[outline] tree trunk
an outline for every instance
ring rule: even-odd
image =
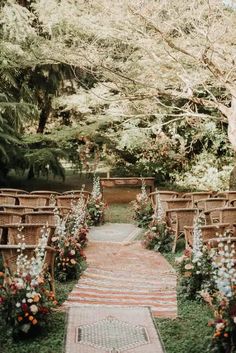
[[[51,111],[51,98],[49,98],[46,103],[45,105],[42,109],[40,114],[38,127],[37,132],[38,133],[43,133],[48,119]]]
[[[231,108],[227,117],[228,119],[228,137],[231,144],[235,152],[236,152],[236,95],[234,96],[232,96],[231,107]]]

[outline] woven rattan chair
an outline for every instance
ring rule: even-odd
[[[6,188],[0,188],[0,193],[7,194],[15,195],[20,194],[28,194],[28,192],[24,190],[20,189]]]
[[[9,205],[15,205],[16,203],[16,199],[15,195],[11,194],[6,194],[0,193],[0,205],[4,204]]]
[[[29,245],[33,245],[38,243],[41,237],[41,233],[43,228],[46,224],[36,224],[22,223],[20,224],[8,224],[4,225],[3,229],[5,234],[6,244],[14,245],[18,245],[19,241],[18,237],[19,231],[19,225],[22,229],[22,234],[24,234],[24,240],[25,244]],[[55,228],[55,226],[50,225],[52,226],[47,227],[50,229],[49,232],[48,242],[47,245],[50,246],[52,245],[51,240],[54,234]]]
[[[27,212],[32,212],[35,210],[32,207],[16,205],[0,205],[0,211],[11,212],[16,213],[22,215]]]
[[[87,199],[90,198],[91,194],[92,193],[87,191],[81,190],[68,190],[70,191],[66,191],[61,194],[64,195],[73,195],[78,196],[82,194],[86,200]]]
[[[52,195],[60,195],[60,193],[55,191],[45,190],[37,190],[35,191],[31,191],[30,194],[33,195],[47,196],[50,197]]]
[[[56,203],[58,207],[62,207],[71,208],[72,203],[78,201],[80,197],[80,194],[72,196],[68,195],[65,195],[56,197]],[[88,200],[86,197],[83,199]]]
[[[228,201],[226,198],[207,198],[205,199],[201,199],[196,202],[198,208],[204,209],[205,211],[217,208],[225,207],[227,205]]]
[[[46,225],[46,224],[54,226],[55,224],[56,226],[57,216],[52,212],[39,212],[41,211],[37,212],[26,213],[24,216],[25,223],[36,224],[42,224]]]
[[[177,198],[175,199],[169,199],[163,200],[167,205],[167,209],[186,208],[191,207],[192,203],[192,201],[191,199],[183,198]]]
[[[191,198],[193,203],[193,205],[199,200],[209,198],[213,195],[213,192],[211,191],[207,191],[205,192],[194,192],[186,193],[181,197],[185,198],[188,197],[186,198]]]
[[[202,233],[202,237],[203,243],[207,243],[210,239],[215,238],[216,238],[216,234],[224,234],[225,230],[229,228],[230,224],[228,223],[223,224],[219,223],[218,224],[210,225],[206,225],[200,226],[201,231]],[[184,232],[186,244],[186,246],[188,245],[193,246],[193,233],[194,227],[192,226],[185,226],[184,228]]]
[[[198,214],[198,210],[195,208],[182,208],[180,209],[171,209],[166,211],[167,222],[174,232],[174,241],[172,251],[174,253],[176,249],[176,247],[177,241],[180,236],[180,235],[184,233],[184,227],[187,226],[193,226],[195,216]]]
[[[229,199],[229,203],[232,200],[236,199],[236,191],[223,191],[225,192],[221,192],[217,193],[217,196],[221,197],[225,197],[228,201]]]
[[[0,211],[0,226],[7,224],[17,223],[21,223],[22,217],[19,213],[13,212],[8,212]]]
[[[34,195],[17,195],[19,205],[24,206],[30,206],[35,208],[36,207],[47,206],[49,202],[49,198],[48,196]]]
[[[213,224],[215,220],[214,219],[214,215],[217,211],[219,214],[219,218],[218,223],[229,223],[232,227],[235,222],[236,224],[236,207],[223,207],[225,208],[221,208],[210,210],[205,212],[207,224]]]
[[[10,274],[14,274],[15,273],[17,268],[16,264],[17,258],[19,253],[18,252],[20,248],[20,245],[0,245],[0,252],[2,256],[3,264],[4,268],[8,270]],[[54,266],[56,251],[54,248],[47,246],[46,245],[46,249],[44,261],[44,271],[50,273],[50,276],[48,276],[49,283],[50,287],[54,294],[55,294],[54,274]],[[28,256],[29,260],[34,255],[34,251],[37,245],[26,245],[25,247],[24,254]]]
[[[158,195],[159,195],[162,206],[165,211],[167,209],[167,205],[165,201],[165,200],[169,200],[173,198],[174,199],[178,197],[178,193],[173,191],[156,191],[154,192],[153,192],[148,195],[151,200],[154,211],[155,213],[157,210],[157,201]]]

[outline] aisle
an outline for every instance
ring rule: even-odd
[[[153,315],[157,317],[167,317],[174,318],[177,314],[176,283],[176,273],[162,255],[148,250],[144,249],[139,241],[131,241],[132,236],[137,235],[133,225],[117,224],[109,225],[105,225],[93,230],[90,235],[90,241],[85,253],[87,258],[88,268],[82,276],[64,304],[66,306],[73,306],[77,304],[90,305],[88,304],[119,306],[127,306],[150,307]],[[120,237],[121,230],[126,233],[126,237]],[[98,242],[98,231],[102,239]],[[110,229],[111,225],[113,228],[112,234]],[[115,242],[119,238],[121,242]],[[117,239],[115,235],[117,231]]]
[[[82,276],[64,304],[69,309],[65,353],[119,353],[123,352],[142,353],[160,353],[164,352],[159,336],[153,322],[153,316],[175,318],[177,314],[176,285],[176,273],[162,255],[143,248],[140,241],[134,241],[139,232],[138,228],[130,224],[105,224],[106,225],[91,230],[89,237],[89,242],[86,252],[88,267]]]

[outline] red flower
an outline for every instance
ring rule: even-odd
[[[25,303],[24,302],[21,306],[23,311],[26,312],[28,309],[28,305]]]

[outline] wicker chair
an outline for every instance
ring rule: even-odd
[[[28,206],[12,205],[0,205],[0,211],[11,212],[16,213],[22,215],[27,212],[33,212],[34,210],[33,208]]]
[[[9,205],[15,205],[16,203],[16,199],[15,195],[11,194],[6,194],[0,193],[0,205],[4,204]]]
[[[18,245],[19,241],[18,237],[19,231],[19,226],[23,228],[22,232],[24,235],[25,240],[24,241],[26,245],[33,245],[38,243],[40,239],[42,230],[45,225],[46,224],[38,224],[23,223],[19,224],[5,224],[3,228],[6,235],[5,237],[6,241],[5,244],[12,245]],[[48,240],[47,246],[51,246],[51,240],[53,236],[55,230],[55,226],[52,225],[48,227],[50,228]]]
[[[163,200],[166,204],[167,205],[167,209],[185,208],[191,207],[192,203],[192,201],[191,199],[183,198],[178,198],[174,199],[169,199]]]
[[[150,193],[148,196],[150,197],[152,204],[152,206],[154,210],[155,213],[157,209],[157,199],[158,195],[159,195],[162,206],[165,211],[167,209],[167,205],[165,201],[165,200],[174,199],[178,197],[178,193],[173,191],[157,191]]]
[[[229,199],[229,202],[232,200],[236,199],[236,191],[224,191],[226,192],[221,192],[217,193],[217,196],[221,197],[225,197],[228,201]]]
[[[225,230],[228,229],[229,229],[230,224],[228,223],[223,224],[219,223],[220,224],[208,225],[204,225],[200,227],[202,233],[202,237],[203,243],[207,243],[210,239],[215,238],[216,238],[216,234],[224,234]],[[192,226],[185,226],[184,228],[184,232],[186,244],[186,246],[188,245],[193,246],[193,233],[194,227]]]
[[[28,191],[27,191],[20,189],[4,188],[0,188],[0,193],[15,195],[20,194],[28,194]]]
[[[205,199],[201,199],[197,201],[196,200],[197,207],[205,210],[205,211],[217,208],[225,207],[227,205],[228,201],[226,198],[207,198]]]
[[[205,213],[206,217],[207,224],[211,224],[214,223],[214,215],[217,211],[219,214],[219,218],[218,223],[229,223],[231,226],[232,227],[235,222],[236,224],[236,207],[223,207],[225,208],[220,208],[206,211]]]
[[[181,197],[185,198],[188,197],[186,198],[191,198],[193,203],[193,204],[199,200],[207,198],[210,198],[213,194],[213,192],[211,191],[206,192],[208,191],[204,192],[194,192],[186,193]]]
[[[71,196],[69,195],[65,195],[56,197],[56,203],[58,207],[69,208],[71,208],[71,206],[73,202],[74,201],[78,201],[80,197],[79,193],[78,195]],[[85,198],[84,197],[85,201],[87,200],[86,196]]]
[[[68,190],[70,191],[66,191],[61,194],[66,196],[69,195],[76,195],[74,196],[84,195],[82,196],[86,199],[90,198],[91,194],[92,193],[87,191],[81,190]]]
[[[24,218],[25,223],[36,224],[42,224],[46,225],[47,224],[50,226],[54,226],[56,225],[57,217],[53,212],[42,212],[38,211],[38,212],[25,213]]]
[[[179,209],[171,209],[166,211],[167,221],[168,225],[171,227],[174,232],[174,241],[172,251],[174,253],[176,249],[176,247],[177,241],[180,235],[184,233],[184,227],[187,226],[193,226],[195,216],[197,215],[199,211],[195,208],[183,208]]]
[[[7,224],[17,223],[21,223],[22,217],[19,213],[13,212],[8,212],[0,211],[0,226]]]
[[[34,195],[17,195],[19,205],[22,206],[30,206],[34,208],[36,207],[47,206],[49,202],[49,198],[48,196]]]
[[[4,268],[8,270],[10,274],[14,274],[15,273],[17,268],[16,264],[17,258],[19,253],[18,252],[20,248],[20,245],[10,245],[6,244],[8,245],[0,245],[0,252],[2,256],[3,264]],[[44,271],[50,273],[49,280],[49,282],[50,288],[53,292],[55,295],[54,273],[54,266],[56,251],[55,249],[49,246],[46,246],[46,251],[44,261]],[[37,245],[26,245],[25,247],[24,254],[28,256],[29,259],[33,257],[34,253],[34,251]]]
[[[30,194],[33,195],[46,196],[50,197],[52,195],[60,195],[60,193],[55,191],[43,190],[37,190],[35,191],[31,191]]]

